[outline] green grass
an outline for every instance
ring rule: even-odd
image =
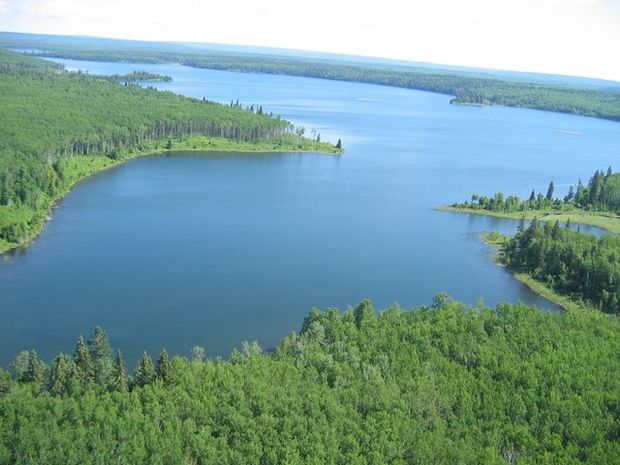
[[[575,301],[564,295],[558,293],[546,284],[535,279],[528,274],[520,272],[507,268],[511,272],[515,279],[522,283],[539,296],[557,305],[566,311],[594,311],[594,308],[584,304],[580,301]],[[502,257],[503,252],[510,241],[510,236],[493,231],[482,235],[481,237],[482,241],[493,248],[492,259],[500,266],[505,266],[505,262]]]
[[[614,234],[620,234],[620,216],[607,212],[592,212],[575,209],[560,212],[551,210],[528,210],[521,212],[505,212],[446,206],[436,208],[437,211],[444,211],[487,216],[492,217],[512,219],[518,220],[522,218],[529,219],[536,218],[541,221],[558,221],[565,224],[569,219],[570,223],[592,226],[600,228]]]
[[[275,153],[298,152],[310,152],[339,155],[345,152],[341,149],[336,149],[333,145],[295,137],[291,136],[277,143],[269,142],[254,143],[214,137],[196,136],[170,140],[170,146],[167,139],[145,143],[142,150],[121,150],[119,159],[115,160],[105,156],[73,156],[63,160],[64,176],[63,189],[53,198],[42,197],[38,209],[14,203],[6,206],[0,205],[0,228],[5,225],[24,223],[33,223],[32,227],[21,241],[15,243],[0,239],[0,253],[16,248],[25,247],[40,234],[49,215],[50,209],[72,189],[74,185],[88,177],[137,157],[179,151],[189,151],[205,153],[217,152]]]

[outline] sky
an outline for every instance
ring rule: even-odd
[[[316,0],[300,2],[296,0],[0,0],[0,30],[49,34],[83,35],[146,40],[197,42],[275,47],[378,57],[443,64],[591,77],[620,81],[620,0]]]

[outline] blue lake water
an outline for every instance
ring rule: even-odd
[[[473,192],[490,195],[497,191],[527,196],[533,188],[544,193],[551,179],[560,195],[580,178],[586,181],[595,169],[619,166],[620,124],[591,118],[501,107],[450,106],[448,96],[396,88],[293,77],[218,72],[171,65],[140,65],[60,60],[70,67],[110,74],[142,69],[172,76],[174,81],[156,86],[187,95],[225,102],[239,98],[243,104],[260,104],[267,110],[319,132],[323,140],[342,140],[347,152],[342,157],[314,154],[178,154],[137,159],[80,183],[56,208],[43,234],[25,251],[2,257],[0,268],[0,365],[5,365],[22,349],[36,348],[47,361],[59,351],[72,352],[77,335],[89,335],[96,324],[106,328],[114,348],[120,348],[132,362],[143,349],[155,354],[163,345],[172,353],[186,355],[194,345],[205,346],[208,355],[226,355],[244,340],[257,340],[268,349],[291,331],[298,329],[311,306],[347,308],[368,297],[380,309],[397,302],[406,308],[431,303],[433,295],[444,290],[457,299],[471,304],[521,300],[550,310],[557,309],[528,290],[490,260],[488,248],[477,239],[486,230],[514,233],[517,222],[434,211],[433,206],[468,199]]]

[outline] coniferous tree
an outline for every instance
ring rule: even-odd
[[[127,392],[129,389],[130,381],[126,366],[120,350],[117,352],[112,377],[112,387],[115,391],[122,392]]]
[[[87,346],[82,336],[79,336],[73,358],[74,377],[83,385],[86,385],[95,380],[93,363]]]
[[[365,299],[355,308],[354,313],[356,326],[359,328],[366,322],[375,317],[373,308],[371,303],[369,299]]]
[[[26,375],[26,382],[33,383],[39,385],[43,383],[44,377],[44,367],[43,362],[41,362],[36,351],[34,350],[29,352],[28,369]]]
[[[95,382],[99,385],[104,386],[109,383],[113,365],[111,356],[112,352],[107,335],[101,327],[97,326],[88,342],[90,358],[91,358],[95,377]]]
[[[342,144],[341,139],[338,139],[337,143],[335,147],[335,148],[340,149],[342,148]]]
[[[550,201],[551,200],[553,199],[554,189],[554,185],[553,181],[551,181],[548,188],[546,195],[546,200]]]
[[[157,362],[156,374],[158,379],[162,380],[164,384],[169,384],[171,377],[171,366],[168,354],[166,350],[163,348],[159,355]]]
[[[0,398],[7,394],[9,392],[10,386],[10,377],[8,373],[1,368],[0,369]]]
[[[67,392],[70,378],[71,378],[71,362],[69,357],[61,352],[54,360],[49,374],[46,389],[53,395],[61,395]]]
[[[27,376],[29,355],[29,351],[22,350],[11,364],[11,368],[14,370],[16,379],[21,382],[25,382]]]
[[[137,386],[144,386],[150,383],[154,380],[155,376],[155,371],[152,359],[145,351],[142,357],[136,368],[134,375],[134,384]]]

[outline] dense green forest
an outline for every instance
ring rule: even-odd
[[[0,372],[0,464],[81,464],[377,464],[620,464],[620,324],[617,318],[597,312],[545,313],[522,304],[467,307],[439,294],[432,305],[406,312],[395,306],[376,316],[367,300],[341,315],[336,309],[310,312],[300,332],[286,337],[272,354],[264,355],[257,343],[245,344],[228,359],[202,360],[202,351],[196,347],[193,359],[170,358],[163,349],[155,362],[145,353],[130,377],[120,352],[113,354],[104,331],[97,329],[89,341],[79,338],[73,356],[60,354],[46,367],[33,350],[18,355],[11,375]]]
[[[543,227],[535,218],[527,228],[522,224],[518,232],[501,249],[501,260],[514,271],[526,273],[536,280],[546,285],[561,295],[568,296],[571,300],[584,302],[588,306],[597,308],[607,313],[620,314],[620,236],[605,235],[599,238],[592,235],[574,231],[567,227],[560,227],[559,223],[546,222]]]
[[[561,198],[554,197],[555,187],[553,181],[549,185],[545,194],[533,190],[527,200],[522,200],[517,196],[511,195],[507,196],[503,193],[499,192],[490,197],[473,194],[470,201],[452,204],[452,207],[493,212],[509,212],[545,211],[560,212],[575,209],[580,209],[585,211],[600,212],[620,213],[620,173],[613,173],[610,166],[607,171],[597,170],[585,186],[580,180],[575,187],[571,186],[567,194]]]
[[[119,82],[172,82],[172,77],[149,72],[142,70],[137,70],[126,74],[120,75],[119,74],[107,76],[111,80]]]
[[[69,190],[72,185],[83,177],[115,164],[126,158],[165,149],[181,148],[214,149],[233,143],[229,149],[286,151],[303,150],[342,152],[332,146],[303,138],[303,132],[281,118],[263,114],[262,107],[243,108],[240,104],[224,105],[203,99],[194,99],[134,85],[116,83],[114,78],[67,72],[53,63],[0,50],[0,94],[2,98],[0,109],[0,252],[25,241],[40,230],[51,205]]]
[[[461,104],[502,105],[528,108],[590,116],[620,121],[620,91],[587,88],[529,80],[501,79],[479,73],[400,65],[388,65],[264,54],[219,51],[173,44],[129,42],[88,38],[81,39],[67,37],[6,34],[0,37],[0,46],[18,49],[41,56],[101,61],[117,61],[147,63],[179,63],[194,67],[231,71],[280,74],[369,83],[430,91],[455,96],[451,102]]]

